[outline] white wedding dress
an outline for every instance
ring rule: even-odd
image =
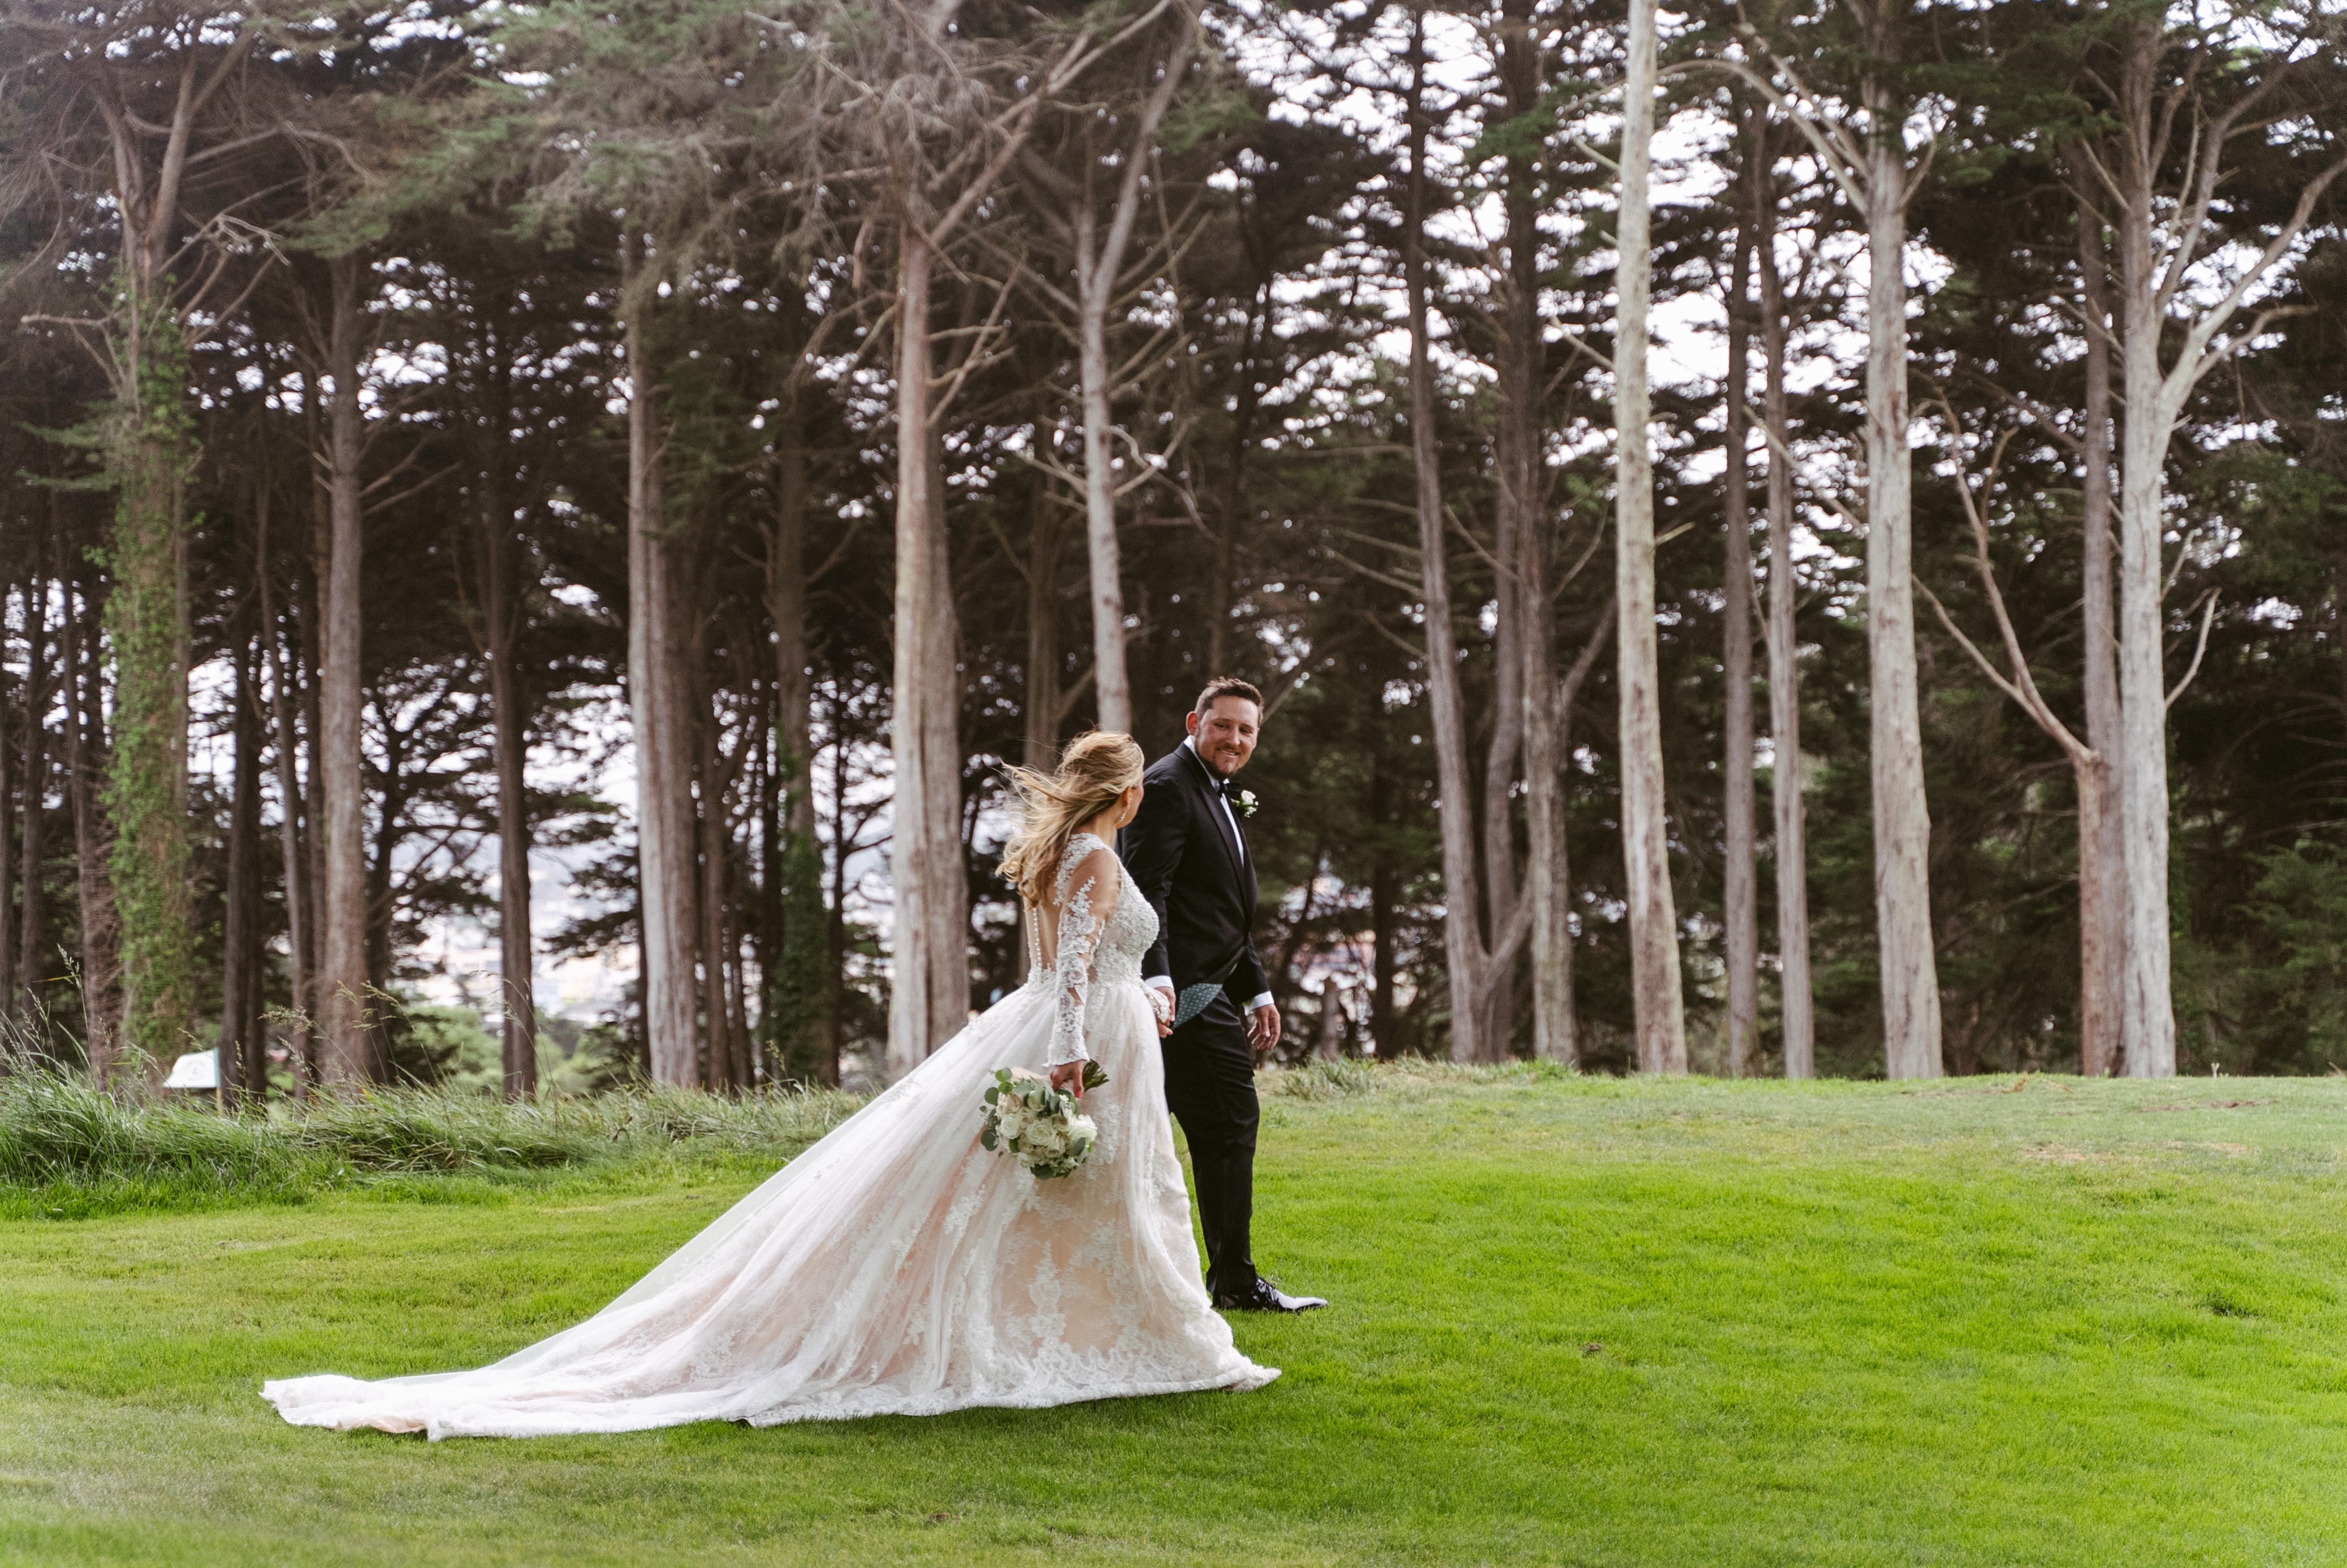
[[[1241,1356],[1205,1294],[1165,1101],[1158,1039],[1138,965],[1157,930],[1154,913],[1105,844],[1080,834],[1058,873],[1056,942],[1023,988],[763,1184],[590,1319],[480,1369],[367,1381],[331,1375],[268,1381],[261,1392],[290,1423],[455,1437],[604,1433],[723,1419],[761,1425],[989,1407],[1038,1408],[1115,1397],[1260,1388],[1279,1375]],[[1040,1071],[1089,1055],[1110,1077],[1083,1099],[1100,1135],[1088,1161],[1070,1177],[1043,1181],[978,1143],[982,1094],[999,1066]]]

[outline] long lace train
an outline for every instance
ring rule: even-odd
[[[706,1228],[592,1318],[480,1369],[371,1381],[323,1375],[268,1382],[261,1393],[292,1423],[450,1435],[518,1436],[629,1430],[714,1419],[763,1424],[990,1407],[1033,1408],[1122,1396],[1260,1387],[1279,1375],[1244,1358],[1205,1295],[1166,1110],[1155,1027],[1133,962],[1149,939],[1130,911],[1155,921],[1137,894],[1103,917],[1080,998],[1084,1047],[1111,1078],[1085,1099],[1101,1135],[1091,1159],[1070,1178],[1041,1182],[976,1143],[980,1092],[997,1066],[1044,1070],[1066,1028],[1065,989],[1054,966],[1037,964],[1033,979]]]

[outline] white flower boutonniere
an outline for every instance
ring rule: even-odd
[[[1242,789],[1235,794],[1235,803],[1241,816],[1252,819],[1257,808],[1257,800],[1251,791]]]

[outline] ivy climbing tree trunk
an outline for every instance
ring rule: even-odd
[[[154,284],[130,274],[124,284],[128,362],[133,395],[115,456],[117,507],[109,557],[115,582],[108,601],[109,638],[117,665],[107,804],[117,832],[110,864],[121,933],[126,1048],[164,1064],[182,1050],[194,1020],[195,974],[190,873],[187,752],[189,646],[183,487],[194,456],[186,402],[187,360],[184,332]],[[94,1059],[120,1060],[110,1050],[94,1047]]]
[[[112,325],[118,414],[106,456],[117,504],[108,552],[115,585],[106,602],[117,672],[107,797],[116,831],[110,863],[120,925],[125,1039],[119,1044],[156,1063],[175,1058],[190,1040],[196,990],[188,834],[189,609],[186,573],[185,485],[195,456],[188,400],[187,327],[169,270],[183,239],[182,189],[196,149],[198,118],[258,46],[261,30],[250,26],[222,48],[191,28],[181,44],[172,106],[159,125],[133,113],[118,69],[136,70],[108,48],[89,52],[90,104],[105,125],[111,153],[113,202],[121,237]],[[114,1046],[90,1042],[102,1081],[124,1057]]]

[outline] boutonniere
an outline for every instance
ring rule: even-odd
[[[1255,813],[1257,806],[1257,800],[1251,791],[1243,789],[1235,793],[1235,804],[1242,817],[1251,818]]]

